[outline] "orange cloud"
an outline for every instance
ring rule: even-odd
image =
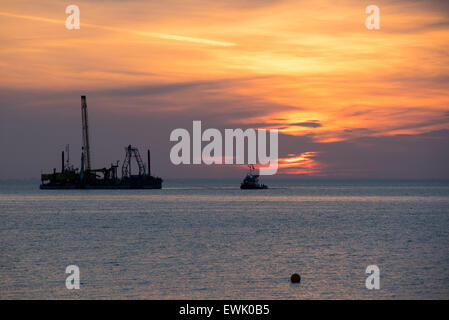
[[[315,152],[305,152],[298,155],[291,155],[285,158],[280,158],[278,161],[279,170],[277,171],[281,174],[297,174],[316,175],[320,175],[325,167],[326,166],[315,159],[319,153]]]

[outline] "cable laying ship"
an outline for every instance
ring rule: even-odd
[[[140,156],[138,149],[130,145],[125,148],[126,153],[121,170],[121,179],[117,175],[119,160],[115,165],[111,164],[110,168],[92,169],[91,164],[89,141],[86,97],[81,95],[82,126],[83,140],[83,145],[81,155],[81,169],[75,168],[70,164],[69,157],[69,149],[67,145],[66,150],[68,156],[66,163],[64,157],[66,155],[62,151],[62,159],[61,172],[57,172],[54,168],[53,173],[41,175],[41,182],[40,189],[161,189],[163,180],[159,177],[151,176],[150,150],[147,151],[148,167],[148,171]],[[131,165],[133,157],[137,163],[139,171],[137,175],[133,175],[131,171]]]
[[[240,186],[241,189],[269,189],[267,188],[269,187],[264,184],[260,184],[259,180],[259,176],[258,174],[254,174],[253,171],[255,170],[254,165],[250,165],[248,166],[250,170],[243,181]]]

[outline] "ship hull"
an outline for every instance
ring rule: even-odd
[[[84,185],[86,186],[70,185],[59,186],[51,185],[44,185],[40,184],[40,189],[45,190],[63,190],[84,189],[93,189],[102,190],[123,189],[162,189],[162,185],[158,184],[154,185],[134,186],[128,185],[103,186],[98,186]]]
[[[97,189],[101,190],[120,189],[162,189],[162,184],[163,180],[159,178],[151,177],[150,179],[146,178],[134,178],[134,177],[130,179],[128,178],[122,180],[117,183],[109,184],[97,184],[75,183],[56,183],[52,182],[45,184],[40,184],[40,189],[45,190],[59,190],[82,189]]]
[[[265,185],[249,185],[241,184],[240,188],[243,189],[248,189],[246,190],[254,189],[252,190],[259,189],[267,189],[269,188]]]

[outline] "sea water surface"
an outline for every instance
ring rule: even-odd
[[[239,190],[239,181],[202,180],[182,181],[166,180],[162,190],[38,190],[38,182],[0,182],[0,299],[319,299],[421,299],[449,299],[449,181],[304,180],[270,181],[268,190]],[[80,268],[81,286],[80,290],[68,290],[65,285],[67,265],[76,265]],[[380,290],[367,290],[365,285],[367,265],[377,265],[380,269]],[[290,284],[290,275],[295,272],[301,274],[301,284]]]

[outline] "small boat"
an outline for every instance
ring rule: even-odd
[[[250,170],[243,181],[240,186],[241,189],[268,189],[268,186],[264,185],[265,184],[260,184],[259,180],[259,176],[258,174],[254,174],[254,169],[255,171],[254,165],[250,165],[248,166]]]

